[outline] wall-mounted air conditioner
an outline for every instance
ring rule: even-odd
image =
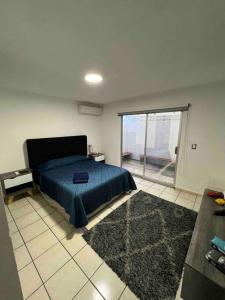
[[[79,102],[78,105],[78,112],[81,114],[89,115],[100,116],[102,113],[102,106],[98,104],[83,102]]]

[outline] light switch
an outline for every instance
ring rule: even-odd
[[[192,147],[190,147],[194,150],[198,149],[197,148],[197,144],[192,144]]]

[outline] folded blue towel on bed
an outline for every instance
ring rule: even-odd
[[[87,183],[89,179],[89,176],[87,172],[75,172],[73,176],[73,182],[74,184],[81,183]]]

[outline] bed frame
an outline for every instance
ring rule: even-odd
[[[76,136],[56,137],[48,138],[30,139],[26,140],[27,151],[29,167],[31,168],[33,175],[34,182],[38,184],[38,178],[36,169],[38,165],[45,162],[50,160],[68,156],[73,155],[82,155],[87,156],[87,135],[81,135],[80,136]]]
[[[50,138],[30,139],[26,140],[27,155],[29,167],[32,169],[33,180],[39,190],[39,175],[37,169],[38,165],[39,165],[50,160],[68,156],[73,155],[82,155],[87,156],[87,136],[83,135],[79,136],[58,137]],[[43,196],[48,202],[49,204],[55,206],[68,220],[69,216],[66,214],[64,209],[60,206],[58,202],[46,195],[45,193],[41,192]],[[97,207],[95,211],[91,212],[87,217],[89,218],[105,207],[121,195],[116,195],[118,196],[114,197],[109,201]]]

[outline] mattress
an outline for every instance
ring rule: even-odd
[[[135,183],[130,173],[125,169],[95,161],[90,160],[85,157],[80,157],[79,159],[70,157],[48,162],[38,168],[40,190],[56,201],[65,211],[69,216],[69,222],[76,227],[82,227],[88,224],[88,217],[100,207],[104,206],[114,198],[125,192],[137,189]],[[73,176],[74,172],[88,172],[89,176],[89,183],[73,184]]]

